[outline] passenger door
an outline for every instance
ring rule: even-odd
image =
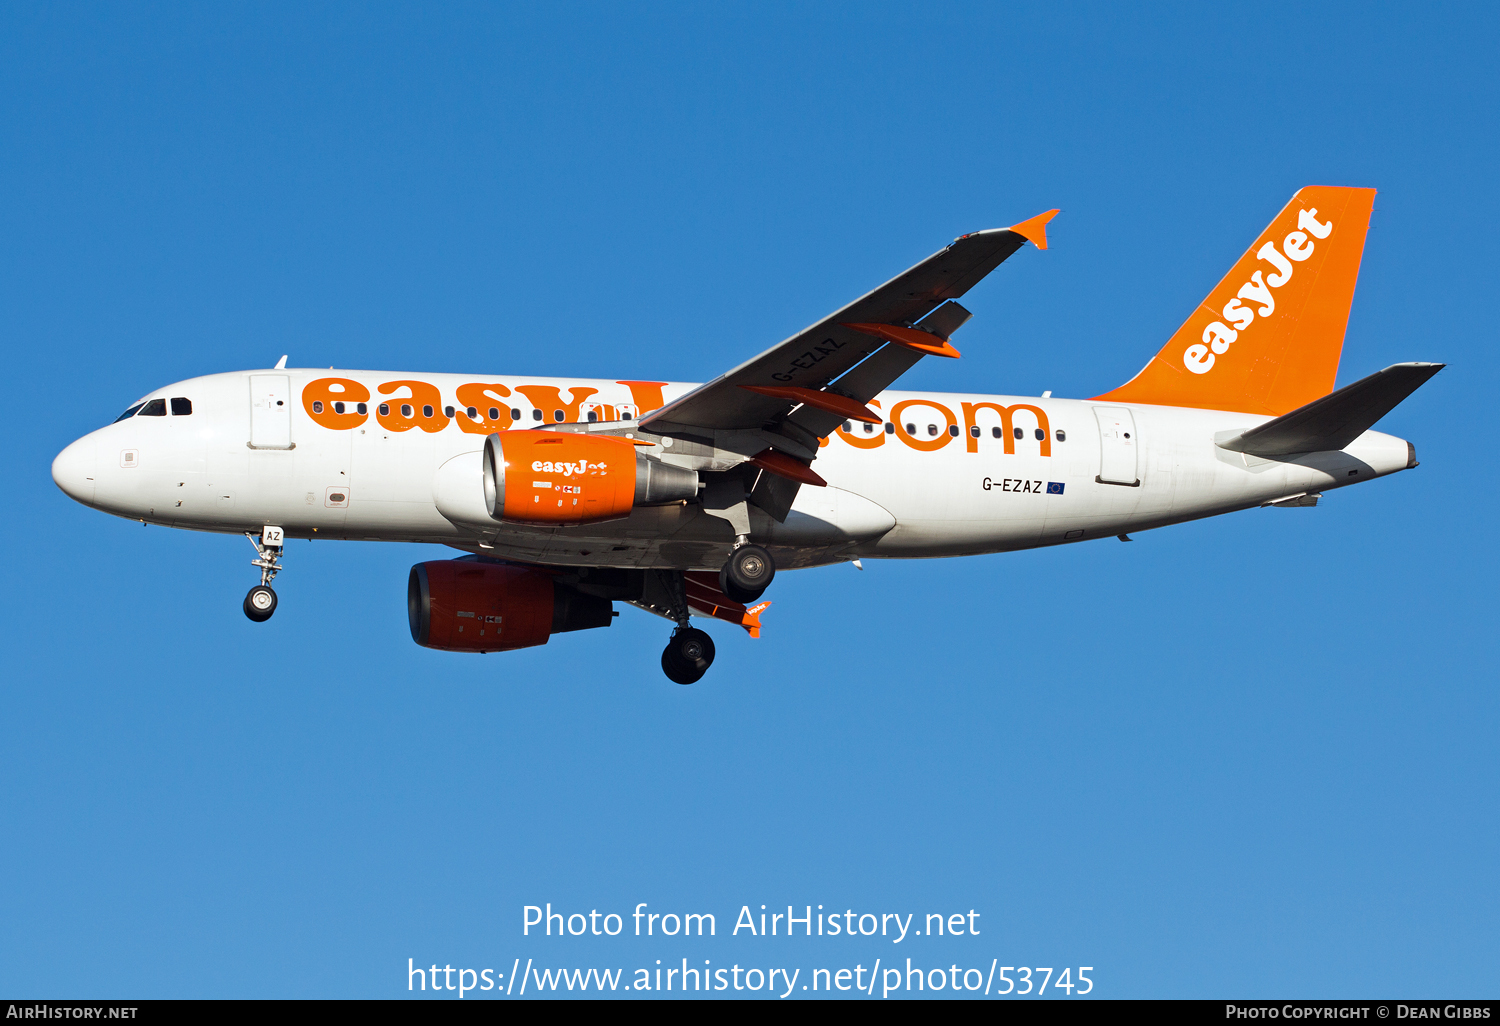
[[[294,447],[290,437],[291,407],[289,375],[262,374],[249,376],[251,399],[251,414],[250,447],[257,449],[290,449]]]
[[[1134,487],[1140,484],[1137,468],[1138,441],[1131,411],[1125,408],[1111,407],[1093,407],[1098,424],[1101,450],[1100,470],[1096,479],[1099,483],[1114,484]]]

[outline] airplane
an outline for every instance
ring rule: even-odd
[[[429,649],[489,653],[546,644],[552,634],[609,626],[623,601],[675,624],[660,665],[672,682],[694,684],[715,660],[714,640],[689,617],[719,618],[760,637],[763,597],[778,571],[873,559],[968,556],[1103,539],[1254,507],[1310,508],[1328,491],[1417,467],[1413,444],[1370,428],[1445,365],[1401,362],[1334,390],[1375,189],[1312,186],[1300,189],[1140,373],[1121,386],[1090,399],[896,391],[889,386],[923,358],[959,358],[952,337],[972,316],[957,300],[1028,242],[1043,251],[1054,209],[1008,228],[968,233],[873,291],[708,383],[286,368],[210,374],[152,390],[114,421],[66,446],[51,466],[55,483],[76,502],[140,523],[248,536],[261,577],[242,602],[253,622],[271,617],[288,538],[440,543],[466,555],[417,563],[407,577],[411,637]]]

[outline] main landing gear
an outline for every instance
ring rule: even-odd
[[[669,679],[681,685],[693,684],[702,678],[714,660],[715,648],[711,636],[703,630],[681,624],[674,632],[662,654],[661,663],[664,672]]]
[[[648,574],[648,583],[655,598],[651,600],[653,610],[673,620],[677,625],[661,657],[661,666],[666,676],[675,683],[688,686],[700,680],[711,666],[715,657],[715,646],[708,632],[689,626],[690,610],[687,601],[685,580],[682,571],[653,571]]]
[[[244,614],[253,622],[264,622],[274,614],[278,602],[276,594],[270,585],[281,568],[280,564],[284,543],[284,533],[281,527],[266,526],[263,530],[259,539],[248,531],[245,536],[252,542],[257,552],[257,558],[251,565],[261,568],[261,583],[247,593],[243,605]]]
[[[670,680],[683,685],[695,683],[704,676],[715,658],[714,642],[709,634],[689,625],[689,611],[683,574],[678,571],[659,571],[652,580],[659,589],[649,607],[675,621],[677,625],[661,657],[662,670]],[[742,534],[719,575],[720,589],[730,600],[748,605],[758,600],[772,582],[775,572],[774,559],[764,547],[753,544]]]
[[[771,554],[764,548],[741,537],[719,575],[720,588],[726,596],[737,602],[748,604],[757,601],[771,584],[775,574],[775,565]]]

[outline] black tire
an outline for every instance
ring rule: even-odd
[[[689,627],[676,630],[662,654],[661,664],[665,675],[674,682],[683,685],[695,683],[702,678],[714,660],[715,650],[711,636],[701,630]]]
[[[276,594],[269,586],[260,585],[252,588],[246,595],[243,605],[244,614],[253,622],[263,622],[269,619],[274,613],[278,602]]]
[[[727,597],[744,604],[756,602],[767,589],[775,577],[775,565],[771,554],[763,547],[753,544],[746,544],[734,550],[720,573],[720,587]]]

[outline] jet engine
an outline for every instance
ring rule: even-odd
[[[493,519],[530,524],[567,525],[594,523],[625,517],[636,506],[657,505],[694,498],[698,490],[698,473],[651,459],[640,453],[630,440],[611,436],[528,430],[513,430],[487,437],[483,457],[483,482],[486,508]]]
[[[419,645],[440,650],[479,652],[504,651],[546,644],[551,634],[609,626],[614,615],[611,602],[555,582],[553,576],[538,569],[465,559],[420,562],[411,569],[408,588],[408,608],[411,634]]]

